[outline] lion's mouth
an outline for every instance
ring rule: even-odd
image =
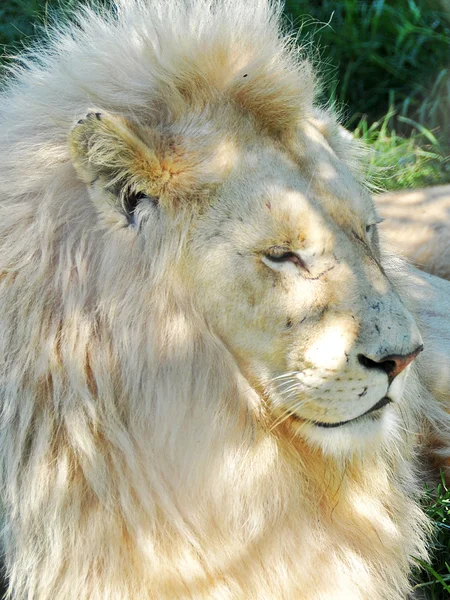
[[[319,427],[326,428],[334,428],[338,427],[357,421],[362,418],[369,414],[381,409],[388,404],[392,402],[391,398],[386,396],[381,399],[373,406],[362,414],[352,419],[344,421],[331,423],[315,421],[309,421],[313,424]]]

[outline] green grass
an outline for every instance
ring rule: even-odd
[[[392,94],[395,93],[396,107],[399,115],[410,118],[431,130],[439,128],[448,141],[450,132],[450,5],[447,1],[407,0],[321,0],[315,1],[287,0],[286,11],[294,23],[301,27],[302,36],[312,35],[315,44],[319,46],[322,62],[327,63],[325,95],[348,107],[348,115],[367,114],[369,121],[379,120],[387,111]]]
[[[0,44],[3,50],[2,56],[14,54],[17,48],[28,41],[36,32],[36,23],[44,23],[48,18],[48,11],[66,5],[76,3],[70,0],[63,2],[56,0],[3,0],[0,9]]]
[[[372,166],[379,165],[384,176],[378,181],[386,189],[398,189],[450,182],[449,155],[450,151],[450,5],[447,0],[339,0],[286,0],[286,12],[292,23],[301,30],[299,40],[311,40],[323,75],[323,101],[335,104],[344,115],[344,124],[374,147]]]
[[[366,117],[361,119],[354,130],[354,136],[365,141],[370,146],[369,165],[369,179],[374,187],[381,190],[395,190],[409,188],[426,187],[431,185],[444,184],[450,182],[450,159],[433,133],[418,123],[397,115],[395,110],[392,106],[387,114],[381,119],[370,124]],[[405,122],[412,127],[409,136],[396,134],[396,124],[402,126]]]
[[[450,596],[450,490],[441,474],[441,482],[436,489],[426,488],[425,505],[426,511],[435,524],[435,533],[432,545],[432,561],[428,563],[417,560],[418,565],[421,569],[418,575],[418,582],[415,590],[422,590],[427,600],[448,600]]]

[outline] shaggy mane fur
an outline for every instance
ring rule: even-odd
[[[217,170],[230,168],[226,156],[238,135],[227,118],[229,108],[246,116],[253,130],[282,143],[302,119],[312,115],[315,83],[311,68],[282,33],[279,3],[235,0],[119,0],[113,12],[83,8],[68,25],[52,32],[47,46],[24,58],[2,94],[0,118],[0,213],[1,386],[2,394],[0,447],[4,524],[2,536],[11,597],[16,600],[239,599],[251,600],[328,599],[405,600],[412,556],[425,557],[424,536],[426,521],[416,501],[418,486],[414,468],[415,435],[406,433],[370,456],[342,459],[327,457],[281,427],[272,432],[260,418],[261,399],[243,377],[229,352],[208,326],[175,275],[173,265],[181,263],[189,219],[184,208],[162,217],[152,236],[135,237],[124,224],[123,216],[100,215],[71,162],[67,138],[75,122],[93,108],[152,125],[156,134],[166,136],[172,174],[176,172],[190,143],[197,157],[179,187],[193,191],[217,185]],[[330,114],[325,125],[331,144],[341,156],[350,156]],[[223,131],[208,130],[210,113],[225,115]],[[417,432],[419,420],[412,414],[404,416],[406,428]],[[168,219],[173,235],[162,237]]]

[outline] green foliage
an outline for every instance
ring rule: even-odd
[[[395,107],[398,115],[409,118],[432,131],[442,140],[448,141],[450,136],[450,6],[447,1],[431,0],[317,0],[287,0],[286,11],[296,25],[301,26],[301,36],[312,35],[315,45],[320,47],[322,58],[329,65],[327,69],[325,95],[348,107],[351,122],[355,122],[355,116],[365,114],[370,122],[378,120],[385,114],[389,106],[390,95],[394,93],[396,102]],[[412,128],[403,122],[402,132],[409,132]]]
[[[3,55],[13,53],[11,48],[16,46],[20,43],[26,43],[28,39],[36,33],[36,23],[43,24],[48,20],[48,13],[57,9],[73,6],[77,4],[77,0],[3,0],[0,7],[0,44],[4,49]]]
[[[286,0],[286,13],[295,25],[300,28],[299,40],[312,40],[313,47],[318,49],[323,75],[323,101],[335,104],[346,116],[345,125],[352,130],[356,127],[356,135],[370,144],[374,150],[371,160],[371,167],[380,167],[375,180],[384,189],[408,188],[450,182],[450,26],[450,5],[447,0],[316,0]]]
[[[354,136],[365,141],[370,146],[369,171],[369,179],[375,189],[388,190],[423,187],[447,183],[450,179],[450,157],[446,156],[434,134],[418,123],[406,118],[397,117],[395,110],[392,106],[383,118],[370,124],[366,118],[362,118],[354,130]],[[396,121],[400,123],[405,122],[412,127],[409,137],[398,135],[393,125]]]

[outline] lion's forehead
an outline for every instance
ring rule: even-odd
[[[339,243],[339,237],[344,230],[347,234],[355,233],[361,237],[368,217],[357,213],[350,197],[337,198],[331,193],[316,192],[315,186],[293,165],[273,164],[264,171],[253,174],[245,173],[244,177],[237,176],[226,184],[218,201],[202,224],[209,245],[221,244],[225,243],[246,250],[263,251],[274,245],[288,245],[294,251],[301,250],[304,255],[318,256],[330,253]],[[357,249],[356,237],[350,245]],[[334,218],[336,210],[339,218]],[[253,181],[246,181],[250,176]]]
[[[276,228],[280,234],[303,237],[307,234],[312,237],[334,224],[360,233],[366,222],[376,222],[375,208],[369,194],[353,177],[346,166],[336,155],[318,131],[315,145],[308,145],[308,137],[300,131],[290,143],[281,148],[269,143],[261,144],[255,148],[245,150],[240,154],[235,166],[224,185],[215,209],[215,218],[230,223],[234,217],[267,229]]]

